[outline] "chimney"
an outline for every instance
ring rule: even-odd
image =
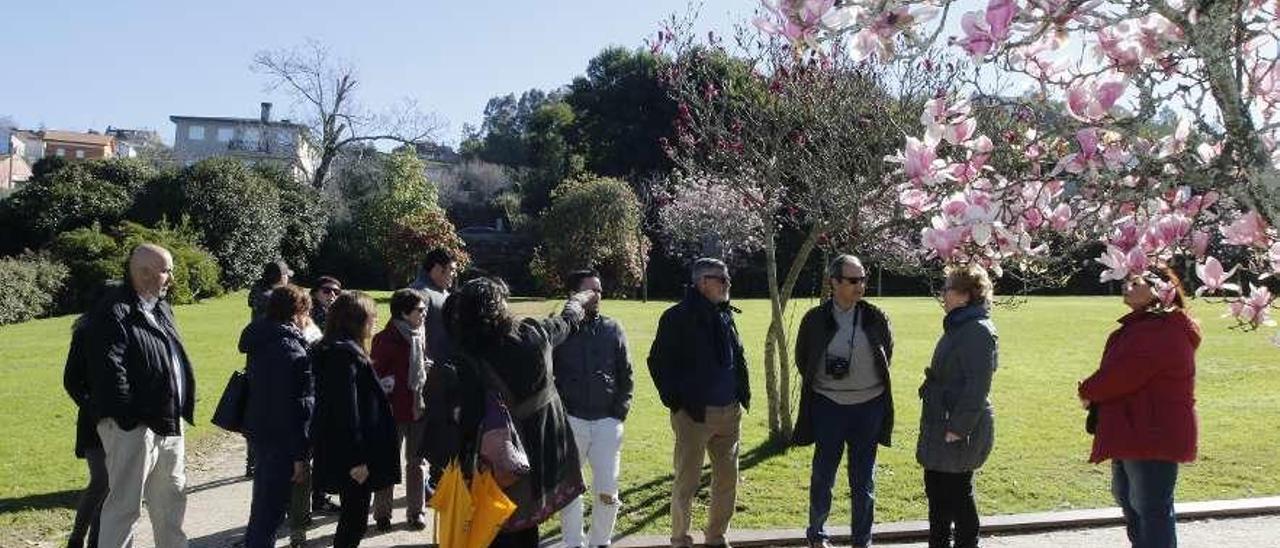
[[[263,123],[266,123],[270,121],[271,107],[272,109],[272,103],[268,102],[261,102],[261,113],[260,118]]]

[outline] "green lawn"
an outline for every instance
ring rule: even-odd
[[[1102,343],[1123,310],[1117,298],[1033,298],[1018,307],[997,309],[994,316],[1001,332],[1001,367],[995,378],[993,398],[997,415],[997,445],[977,484],[983,514],[1110,506],[1107,469],[1086,464],[1089,442],[1075,395],[1075,383],[1096,366]],[[72,456],[74,409],[61,390],[60,377],[71,318],[56,318],[0,328],[0,398],[9,410],[0,419],[0,546],[59,533],[68,526],[75,491],[86,481],[82,462]],[[1280,495],[1280,460],[1273,455],[1280,442],[1280,432],[1270,427],[1280,412],[1280,350],[1271,347],[1263,334],[1231,331],[1215,305],[1193,308],[1207,335],[1199,353],[1200,461],[1183,470],[1178,495],[1180,501]],[[623,511],[618,531],[664,533],[668,526],[671,437],[666,411],[660,405],[643,364],[658,315],[668,304],[609,301],[604,312],[620,320],[627,331],[636,368],[636,399],[627,428],[623,459]],[[744,310],[738,322],[753,370],[754,406],[743,426],[742,473],[735,528],[804,527],[806,519],[809,448],[779,453],[763,445],[767,425],[761,363],[768,302],[750,299],[736,304]],[[897,348],[893,370],[898,421],[894,447],[880,450],[877,493],[879,522],[923,518],[925,509],[922,482],[913,454],[919,405],[914,393],[940,330],[941,311],[935,300],[924,298],[878,299],[894,323]],[[190,433],[193,452],[218,431],[207,420],[228,374],[242,364],[234,343],[247,314],[242,293],[178,309],[178,321],[196,363],[199,386],[198,424]],[[847,481],[839,478],[833,523],[848,523]],[[548,313],[556,303],[532,301],[515,305],[524,314]],[[793,330],[811,301],[797,300],[789,324]],[[704,523],[701,506],[694,525]]]

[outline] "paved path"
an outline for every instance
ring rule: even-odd
[[[1261,517],[1185,522],[1178,524],[1179,548],[1280,548],[1280,516],[1263,516]],[[1121,548],[1130,546],[1123,527],[1109,527],[1105,528],[985,538],[982,542],[983,548],[1034,548],[1067,547],[1091,548],[1114,547]],[[877,546],[891,546],[895,548],[926,548],[928,543],[908,543],[904,544],[877,544]]]
[[[203,454],[188,455],[189,498],[185,526],[193,548],[221,548],[238,546],[243,534],[251,497],[251,481],[242,477],[244,444],[238,437],[226,436]],[[1211,519],[1179,523],[1179,545],[1184,548],[1280,548],[1280,515],[1216,520]],[[1090,529],[989,537],[982,540],[985,548],[1106,547],[1128,547],[1123,527],[1103,527]],[[362,547],[397,547],[428,546],[432,538],[430,532],[410,532],[403,524],[403,489],[397,485],[397,503],[393,531],[380,534],[371,527]],[[308,532],[309,547],[331,546],[337,516],[319,515]],[[145,513],[137,527],[136,547],[153,546],[151,529]],[[615,546],[651,546],[661,542],[661,537],[648,536],[624,539]],[[925,548],[925,543],[881,543],[876,545],[900,548]],[[277,546],[288,546],[286,526],[281,528]]]

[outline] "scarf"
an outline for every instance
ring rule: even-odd
[[[409,357],[408,380],[408,387],[413,399],[413,409],[415,420],[422,415],[425,408],[425,402],[423,398],[423,390],[427,376],[427,370],[430,365],[426,359],[425,340],[425,327],[421,326],[415,329],[403,320],[397,319],[391,321],[400,333],[409,343],[410,350]]]

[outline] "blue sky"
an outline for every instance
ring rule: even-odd
[[[686,0],[520,0],[449,2],[438,1],[222,0],[213,2],[44,0],[7,2],[0,23],[0,51],[4,52],[4,78],[0,80],[0,116],[9,115],[25,128],[41,127],[79,131],[117,127],[150,127],[172,142],[171,114],[256,117],[259,101],[273,101],[277,118],[289,117],[291,102],[286,95],[266,93],[263,78],[249,70],[252,57],[259,50],[297,45],[312,37],[329,46],[333,54],[349,60],[360,74],[360,101],[374,110],[409,96],[448,124],[439,137],[444,142],[457,143],[463,123],[477,123],[489,97],[535,87],[547,89],[565,84],[585,70],[587,61],[607,45],[640,47],[668,15],[686,10]],[[757,3],[752,0],[705,0],[698,29],[729,32],[735,22],[748,20]]]

